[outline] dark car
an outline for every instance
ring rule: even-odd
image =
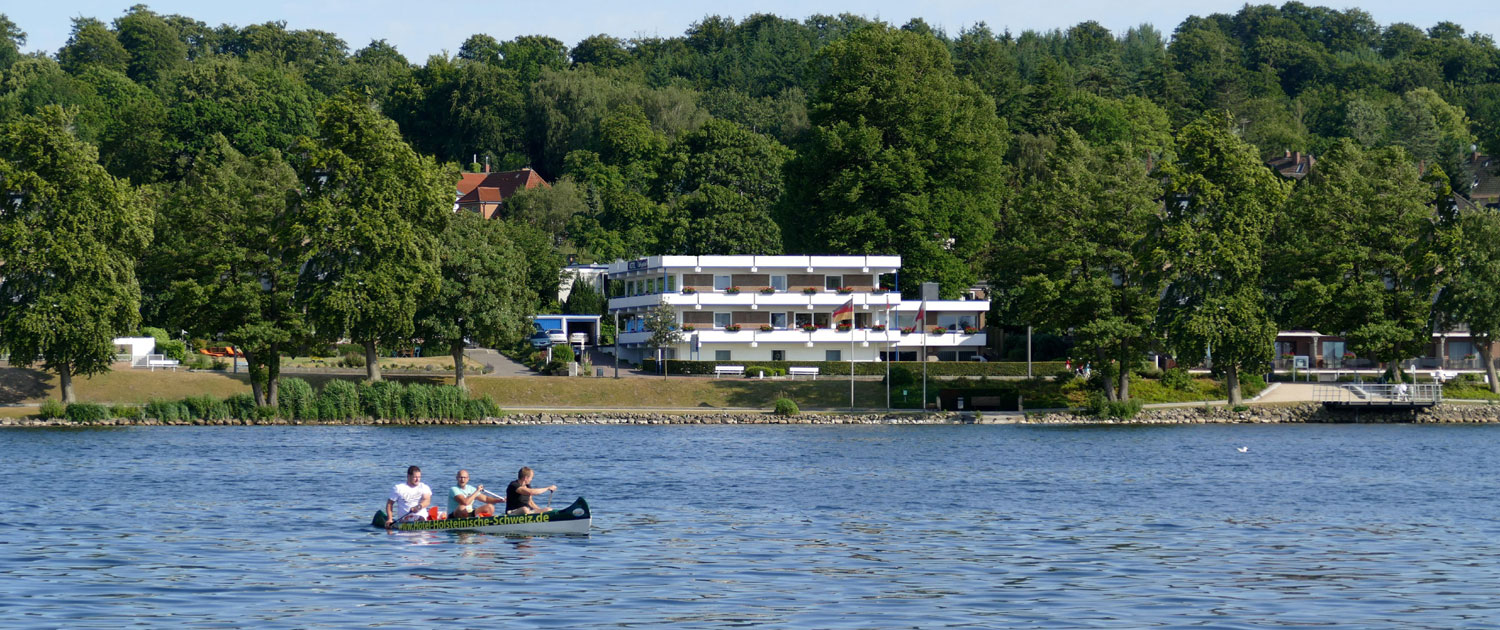
[[[545,331],[536,331],[529,339],[530,344],[535,348],[540,349],[549,347],[553,343],[550,335]]]

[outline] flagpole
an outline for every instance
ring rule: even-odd
[[[885,358],[885,364],[886,378],[885,376],[886,403],[887,411],[891,411],[891,390],[890,367],[892,356],[889,330],[891,329],[890,315],[891,311],[889,297],[886,298],[887,305],[884,336],[887,342],[887,355]]]
[[[850,403],[851,410],[852,412],[855,408],[854,362],[855,344],[854,345],[855,330],[853,314],[851,312],[850,329],[850,382]]]
[[[927,338],[929,333],[925,320],[925,300],[923,300],[922,306],[919,311],[920,321],[914,323],[921,332],[923,341],[922,348],[922,353],[920,359],[923,366],[923,383],[922,391],[921,408],[924,414],[927,413],[927,406],[926,402],[927,390]]]

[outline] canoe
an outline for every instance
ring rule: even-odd
[[[402,523],[393,528],[398,531],[473,531],[500,534],[588,534],[591,526],[591,512],[584,498],[580,497],[569,506],[536,514],[524,515],[464,518]],[[388,517],[382,508],[374,514],[371,524],[374,528],[384,529]]]

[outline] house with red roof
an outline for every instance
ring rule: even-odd
[[[456,187],[456,198],[454,210],[465,210],[476,212],[486,219],[492,219],[507,200],[518,192],[539,187],[550,187],[549,183],[529,167],[514,171],[497,172],[463,173]]]

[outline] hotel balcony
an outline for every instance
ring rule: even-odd
[[[841,332],[835,329],[819,329],[809,332],[798,329],[782,329],[763,331],[757,327],[747,326],[738,331],[719,329],[699,329],[683,332],[684,343],[691,343],[695,335],[702,344],[717,344],[728,343],[757,345],[761,343],[774,344],[804,344],[810,342],[816,345],[861,344],[866,343],[883,346],[889,344],[902,348],[922,347],[924,339],[928,347],[981,347],[987,344],[987,335],[982,332],[971,334],[952,332],[941,334],[919,333],[903,334],[898,331],[878,331],[862,329]],[[619,335],[619,342],[623,345],[636,345],[648,343],[651,334],[647,332],[624,332]]]
[[[757,310],[763,306],[779,308],[796,307],[808,310],[834,309],[849,302],[851,297],[859,310],[881,310],[901,303],[900,293],[892,291],[877,293],[856,291],[852,293],[842,294],[835,291],[825,291],[809,294],[798,291],[780,291],[773,293],[761,293],[757,288],[733,294],[722,291],[685,293],[677,292],[610,298],[610,310],[623,310],[649,308],[663,302],[676,308],[699,310],[705,307],[747,307],[751,310]]]

